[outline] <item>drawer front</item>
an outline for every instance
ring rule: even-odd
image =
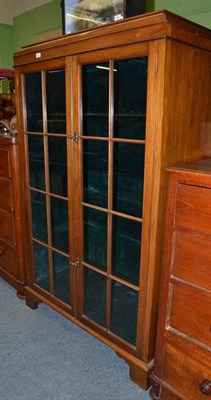
[[[10,149],[2,149],[1,147],[0,152],[0,175],[1,177],[5,177],[7,178],[11,177],[10,163],[9,150]]]
[[[201,187],[197,187],[181,184],[179,184],[177,192],[176,211],[176,216],[175,223],[176,227],[180,227],[192,230],[192,231],[201,232],[205,234],[211,235],[211,189]]]
[[[0,208],[6,211],[11,211],[12,209],[12,194],[11,185],[11,181],[7,179],[0,178]]]
[[[14,251],[10,249],[10,250],[3,244],[0,241],[0,268],[9,273],[15,277],[17,277],[17,267],[16,256]]]
[[[14,227],[14,223],[13,214],[12,214],[1,209],[0,210],[0,239],[13,246],[15,245]]]
[[[181,287],[175,284],[172,289],[171,307],[169,325],[173,328],[187,335],[208,346],[211,344],[211,333],[210,329],[211,315],[211,292],[199,290],[187,286]]]
[[[200,391],[199,386],[206,379],[211,379],[211,352],[202,348],[197,347],[194,343],[187,342],[186,340],[171,334],[167,332],[165,353],[164,360],[163,380],[169,385],[180,393],[186,400],[205,400],[207,397]]]
[[[174,276],[194,284],[205,288],[211,290],[211,238],[205,236],[201,234],[195,234],[194,232],[190,234],[179,231],[174,233],[173,247],[172,256],[172,272]]]

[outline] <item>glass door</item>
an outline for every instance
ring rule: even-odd
[[[30,208],[28,213],[31,217],[31,245],[33,270],[32,281],[37,290],[43,291],[53,299],[58,299],[67,305],[72,306],[71,293],[72,282],[71,280],[68,211],[67,156],[67,149],[69,145],[67,138],[66,119],[66,109],[65,68],[58,67],[45,69],[24,74],[25,105],[26,109],[25,128],[25,140],[28,170],[27,179],[27,188]]]
[[[80,64],[82,116],[79,130],[80,152],[79,157],[81,165],[79,169],[82,189],[79,196],[80,210],[82,218],[81,232],[82,242],[80,253],[79,289],[80,293],[78,306],[79,318],[105,335],[132,348],[136,347],[137,327],[137,312],[138,312],[141,247],[143,191],[144,179],[145,142],[147,80],[147,56],[101,62],[89,64]]]

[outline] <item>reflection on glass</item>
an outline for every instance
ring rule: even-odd
[[[94,321],[103,326],[105,326],[106,320],[106,278],[98,273],[89,269],[90,268],[85,268],[84,274],[85,288],[84,299],[84,303],[85,315]]]
[[[147,81],[147,57],[140,58],[115,61],[114,68],[117,71],[114,75],[114,137],[120,138],[141,139],[145,139],[146,105]]]
[[[51,70],[46,72],[46,81],[47,103],[47,124],[48,128],[47,129],[49,133],[66,133],[66,108],[65,104],[66,100],[65,87],[65,69],[59,70]]]
[[[50,188],[50,192],[63,196],[67,197],[67,157],[66,142],[66,138],[50,137],[48,139],[49,161]]]
[[[106,271],[106,263],[107,241],[107,214],[97,210],[89,208],[84,207],[84,261],[92,265],[102,269]]]
[[[28,135],[28,141],[29,163],[29,169],[30,181],[29,185],[34,188],[36,188],[41,190],[45,190],[45,180],[44,159],[44,151],[43,136],[35,135]]]
[[[36,191],[31,191],[31,200],[32,220],[32,225],[33,237],[38,239],[47,243],[47,228],[46,207],[46,198],[43,194]]]
[[[113,216],[112,243],[112,274],[117,276],[130,282],[138,285],[139,283],[140,254],[141,226],[141,223],[127,219]]]
[[[48,291],[50,290],[49,276],[48,263],[48,252],[47,248],[35,242],[33,242],[34,253],[35,269],[35,280],[38,285]]]
[[[141,145],[124,143],[114,143],[114,151],[113,162],[114,166],[113,189],[113,206],[114,210],[127,214],[136,216],[141,218],[142,212],[143,192],[144,170],[144,156],[145,146]]]
[[[27,131],[36,132],[42,132],[43,130],[42,104],[42,100],[41,77],[41,71],[36,73],[25,74],[25,95],[26,103]]]
[[[84,200],[82,201],[103,207],[107,207],[108,176],[108,146],[107,142],[94,140],[84,140],[83,147],[83,188]]]
[[[53,257],[54,279],[54,295],[63,301],[68,304],[70,304],[70,281],[69,262],[69,258],[55,252],[53,252]]]
[[[109,88],[109,63],[100,63],[99,65],[95,64],[87,65],[82,66],[82,75],[83,107],[83,135],[96,136],[108,136],[108,110]]]
[[[68,208],[67,201],[56,198],[51,197],[51,216],[52,238],[52,243],[53,247],[57,248],[64,251],[68,253],[69,252],[68,231]]]
[[[120,337],[133,345],[136,345],[136,337],[137,321],[138,299],[138,292],[117,282],[112,281],[112,286],[111,311],[111,326],[110,330],[114,333]]]

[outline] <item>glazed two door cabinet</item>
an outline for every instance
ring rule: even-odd
[[[25,289],[26,303],[34,309],[40,300],[46,303],[114,349],[129,365],[131,379],[145,389],[149,386],[149,377],[153,364],[160,262],[163,240],[163,221],[165,210],[165,185],[164,167],[171,162],[199,158],[211,153],[206,129],[208,122],[209,62],[209,31],[166,12],[157,12],[70,35],[63,36],[54,40],[26,47],[15,54],[16,88],[18,95],[19,142],[23,177],[23,199],[25,211],[24,221],[27,282]]]

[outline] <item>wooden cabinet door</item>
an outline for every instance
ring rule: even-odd
[[[69,194],[68,173],[71,151],[71,140],[68,134],[66,110],[66,77],[64,59],[57,62],[44,64],[40,67],[33,66],[24,70],[24,93],[26,109],[25,133],[26,159],[26,182],[29,212],[31,219],[28,228],[28,237],[30,237],[29,256],[32,260],[32,267],[29,272],[31,286],[36,285],[36,289],[41,293],[45,290],[46,297],[50,296],[53,300],[62,302],[64,307],[72,312],[74,303],[73,298],[74,287],[71,268],[71,262],[72,246],[70,242],[71,218],[72,208],[69,204],[68,198]],[[71,203],[72,195],[69,196]]]
[[[78,138],[75,148],[78,186],[76,212],[78,222],[76,250],[80,265],[77,276],[78,292],[78,317],[82,322],[98,331],[105,337],[137,354],[140,342],[140,321],[138,320],[140,295],[140,268],[143,236],[142,232],[144,216],[143,198],[145,180],[146,116],[148,73],[147,46],[139,47],[139,53],[127,48],[115,59],[115,50],[102,53],[85,54],[74,58],[74,80],[79,82],[74,98],[75,112],[75,128]]]

